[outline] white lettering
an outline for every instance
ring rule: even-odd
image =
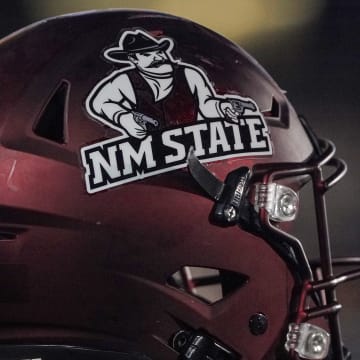
[[[218,146],[221,146],[224,152],[232,150],[227,140],[225,132],[223,126],[221,122],[213,122],[211,123],[210,124],[210,143],[211,145],[209,149],[209,154],[213,154],[218,152]]]
[[[260,116],[250,116],[244,119],[244,126],[219,120],[166,130],[156,135],[149,135],[141,141],[120,137],[104,141],[81,148],[82,163],[86,170],[85,177],[87,192],[93,193],[107,189],[137,180],[186,167],[186,152],[191,145],[195,145],[195,153],[202,161],[207,162],[245,156],[252,156],[256,154],[271,155],[272,151],[266,126]]]
[[[101,152],[98,150],[90,153],[89,158],[91,159],[94,176],[94,184],[98,183],[103,182],[103,178],[102,171],[106,172],[110,178],[116,178],[121,176],[121,173],[118,167],[116,156],[117,147],[114,145],[107,149],[109,160],[105,159]]]
[[[233,124],[226,122],[225,123],[225,127],[231,127],[233,132],[234,140],[233,149],[236,150],[240,150],[244,149],[244,146],[241,139],[240,129],[238,124]]]
[[[253,148],[261,148],[266,147],[266,141],[264,140],[258,141],[258,136],[263,135],[261,131],[255,128],[255,125],[262,125],[261,119],[257,118],[249,118],[245,120],[247,124],[249,129],[251,140],[250,147]]]
[[[185,127],[184,130],[185,134],[193,133],[194,143],[194,147],[195,155],[197,156],[201,156],[205,155],[205,150],[203,146],[202,140],[200,132],[208,129],[207,124],[205,123],[200,123],[202,124],[198,124],[191,126]]]
[[[152,136],[148,136],[146,139],[141,142],[138,152],[133,148],[130,143],[127,142],[119,144],[119,148],[122,152],[123,159],[124,163],[124,168],[123,172],[125,176],[133,173],[133,160],[139,167],[144,158],[145,158],[147,168],[151,168],[156,167],[156,163],[153,157],[152,146],[151,147],[152,140]]]
[[[162,140],[164,145],[173,149],[177,151],[176,155],[171,154],[165,156],[165,160],[166,164],[172,163],[175,162],[182,160],[186,158],[186,153],[185,146],[182,144],[175,141],[170,137],[175,136],[181,136],[183,133],[182,127],[181,128],[175,129],[167,131],[162,134]]]

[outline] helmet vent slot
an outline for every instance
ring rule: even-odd
[[[18,237],[17,236],[27,231],[23,228],[4,227],[0,227],[0,241],[7,240],[14,240]]]
[[[62,144],[66,143],[67,115],[67,104],[68,100],[69,84],[67,81],[63,80],[56,89],[43,109],[37,122],[33,130],[36,135],[38,136],[57,143]]]
[[[283,96],[275,98],[273,95],[271,106],[269,109],[262,111],[262,115],[263,114],[267,122],[271,126],[277,127],[288,128],[289,126],[289,108],[287,102]]]
[[[223,299],[228,295],[234,292],[245,285],[248,281],[249,277],[243,274],[231,271],[206,267],[185,266],[170,276],[167,282],[168,285],[181,290],[209,304],[213,304]]]

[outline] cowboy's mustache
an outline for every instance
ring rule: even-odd
[[[163,59],[159,60],[153,60],[149,66],[152,67],[158,67],[165,64],[169,64],[170,66],[171,62],[167,59]]]

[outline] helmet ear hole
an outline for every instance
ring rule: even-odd
[[[52,95],[42,111],[38,120],[33,130],[36,135],[46,139],[52,141],[62,144],[66,143],[66,133],[67,111],[67,104],[69,88],[69,83],[63,80]]]

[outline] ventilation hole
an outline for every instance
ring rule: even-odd
[[[46,105],[41,114],[35,127],[34,128],[34,132],[36,135],[55,142],[62,144],[66,142],[66,120],[67,115],[66,111],[67,107],[67,102],[69,85],[67,81],[62,81]]]
[[[168,285],[184,291],[189,294],[209,304],[213,304],[221,300],[231,293],[244,286],[248,282],[249,277],[243,274],[225,270],[203,267],[185,266],[170,276],[167,281]]]
[[[272,104],[270,112],[270,116],[272,117],[279,118],[280,116],[280,109],[279,104],[273,96],[272,100]]]
[[[16,239],[17,236],[27,231],[26,229],[22,228],[4,227],[0,227],[0,241],[3,240],[12,240]]]
[[[277,99],[274,98],[276,97],[272,97],[272,101],[270,110],[266,110],[262,111],[262,113],[270,126],[279,127],[287,128],[289,125],[289,110],[288,105],[284,97]]]

